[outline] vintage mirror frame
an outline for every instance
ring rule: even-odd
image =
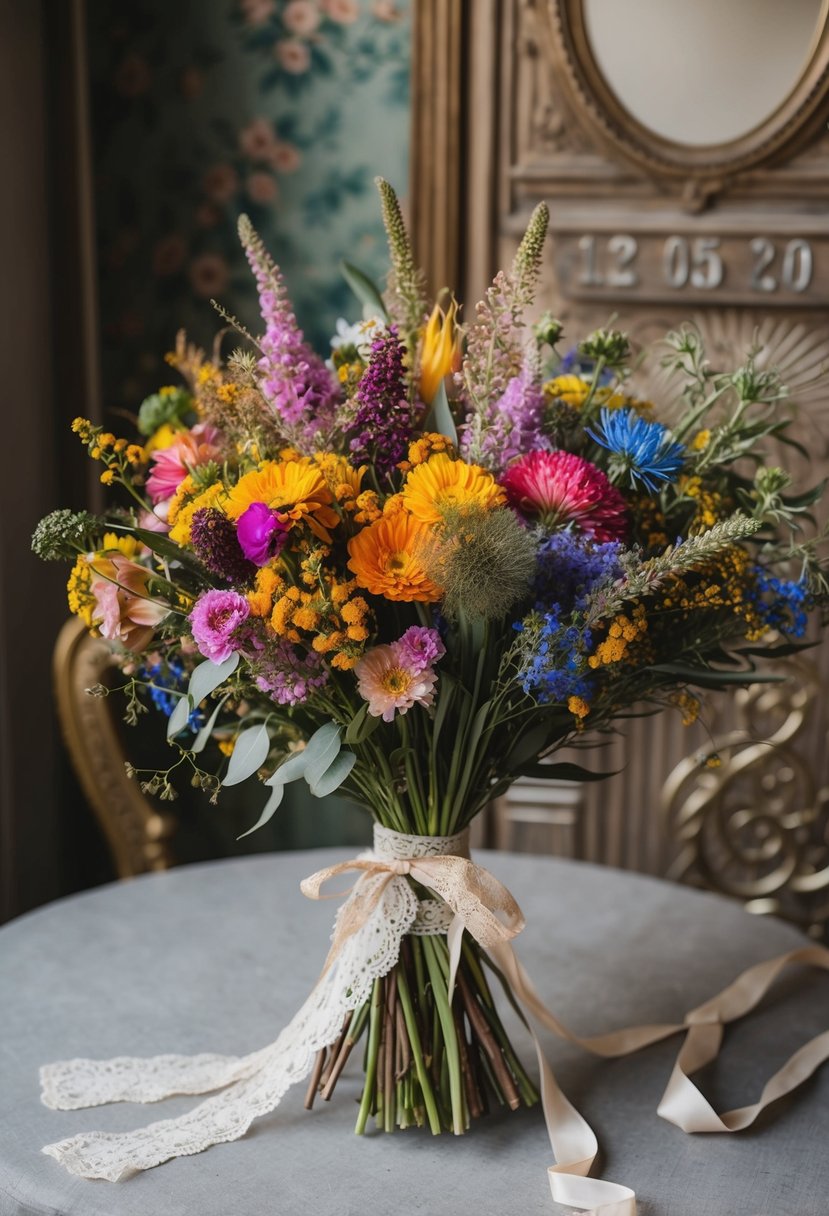
[[[609,84],[595,58],[587,30],[584,0],[544,0],[544,12],[540,25],[546,28],[551,67],[569,96],[573,111],[595,138],[650,175],[673,181],[681,179],[698,190],[706,183],[724,181],[792,156],[826,123],[829,92],[829,3],[823,0],[821,16],[798,81],[766,119],[740,137],[715,145],[687,145],[672,141],[649,129],[628,111]]]

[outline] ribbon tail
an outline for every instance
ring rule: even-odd
[[[461,957],[464,926],[462,918],[458,914],[454,915],[447,932],[447,943],[449,960],[448,983],[448,1001],[451,1007],[454,993],[458,969]]]

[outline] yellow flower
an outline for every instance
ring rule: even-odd
[[[106,532],[103,537],[98,553],[104,554],[116,551],[131,559],[139,553],[142,547],[141,543],[133,536],[117,534],[113,532]]]
[[[589,382],[576,375],[569,374],[556,377],[546,382],[543,386],[543,391],[546,398],[550,400],[558,399],[577,409],[582,406],[588,395],[590,387]]]
[[[231,739],[223,739],[218,741],[218,748],[222,755],[228,757],[232,755],[236,744],[236,738]]]
[[[115,478],[115,472],[112,470],[105,470],[100,476],[100,482],[104,485],[108,486],[112,484]]]
[[[332,541],[328,529],[335,527],[339,521],[339,516],[331,506],[333,496],[320,469],[310,461],[309,460],[265,461],[255,470],[245,475],[228,493],[226,510],[231,519],[237,519],[255,502],[263,502],[276,511],[282,523],[306,523],[312,532],[326,543]]]
[[[711,438],[711,429],[701,429],[694,437],[691,443],[692,449],[696,451],[703,451],[708,445]]]
[[[571,713],[580,720],[587,716],[590,711],[590,705],[582,698],[574,695],[569,697],[568,702],[568,708]]]
[[[216,482],[188,502],[181,505],[181,500],[176,504],[175,515],[171,506],[169,518],[174,521],[168,537],[176,544],[185,545],[189,543],[193,518],[196,512],[202,508],[224,506],[225,488],[221,482]],[[190,480],[192,493],[192,480],[188,478],[184,481]]]
[[[344,457],[333,453],[319,452],[314,454],[313,459],[315,463],[320,470],[329,488],[338,500],[351,499],[356,499],[360,493],[362,479],[367,469],[366,465],[356,468]]]
[[[473,505],[488,508],[504,505],[506,499],[504,492],[489,472],[478,466],[461,460],[451,460],[445,453],[438,453],[409,473],[402,492],[404,506],[422,523],[435,524],[440,522],[447,507]]]
[[[446,312],[436,304],[424,330],[420,356],[420,375],[419,388],[421,400],[428,406],[432,403],[446,375],[458,369],[461,355],[460,334],[456,321],[457,305],[454,299]]]
[[[434,454],[441,452],[445,452],[451,456],[454,452],[454,446],[448,437],[438,433],[425,433],[417,439],[411,442],[408,449],[408,461],[411,466],[415,466],[425,462]]]
[[[355,573],[357,584],[373,594],[395,601],[435,602],[441,598],[441,591],[427,576],[420,559],[420,552],[430,537],[430,530],[404,511],[391,516],[385,516],[357,534],[348,544],[350,559],[347,566]]]
[[[247,599],[253,616],[261,618],[268,617],[271,613],[275,597],[284,591],[284,580],[270,567],[263,567],[257,571],[254,590],[248,592]]]
[[[94,613],[96,602],[90,590],[92,574],[89,560],[83,556],[79,556],[74,565],[67,583],[67,594],[69,611],[80,617],[86,627],[92,630]]]
[[[154,431],[152,435],[147,442],[144,449],[147,454],[157,451],[163,450],[169,447],[178,439],[181,434],[181,430],[174,427],[169,423],[164,423]]]

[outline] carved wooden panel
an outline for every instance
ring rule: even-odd
[[[810,482],[829,473],[829,329],[825,310],[829,300],[829,30],[823,18],[796,85],[766,119],[743,137],[712,149],[673,145],[631,119],[596,67],[585,26],[582,0],[475,0],[461,7],[460,42],[465,47],[460,92],[461,213],[454,242],[441,234],[443,282],[454,276],[464,300],[478,299],[498,266],[509,264],[534,202],[546,198],[551,208],[551,237],[540,305],[554,309],[573,342],[614,316],[644,350],[678,323],[692,319],[701,330],[712,362],[737,365],[757,339],[764,347],[763,359],[779,367],[799,406],[798,434],[811,456],[794,471]],[[501,805],[491,836],[500,846],[556,851],[665,874],[677,852],[676,823],[660,816],[663,784],[687,757],[709,752],[712,741],[701,727],[682,728],[677,714],[624,723],[625,731],[593,756],[596,767],[623,770],[610,782],[536,794],[526,785]],[[829,787],[828,722],[823,698],[812,698],[793,745],[816,792]],[[416,107],[413,180],[429,168],[423,131],[435,129],[435,115]],[[649,356],[639,371],[641,391],[665,398],[657,356]],[[736,729],[740,706],[723,696],[708,718],[718,730]],[[415,223],[415,243],[428,262],[434,243],[427,222]],[[829,685],[829,645],[814,653],[815,680]],[[416,18],[434,17],[435,4],[416,5]],[[813,830],[829,844],[825,818]]]

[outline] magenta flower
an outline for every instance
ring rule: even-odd
[[[551,532],[571,524],[599,543],[623,539],[628,531],[627,507],[623,496],[611,483],[603,471],[580,456],[564,451],[533,451],[510,466],[501,480],[512,506],[524,516],[538,518],[544,528]]]
[[[236,632],[249,616],[250,608],[245,597],[235,592],[215,589],[203,593],[198,599],[188,619],[190,623],[194,639],[201,653],[208,659],[218,664],[229,658],[239,647],[233,639]]]
[[[445,655],[446,649],[436,629],[420,626],[410,626],[394,645],[404,665],[414,672],[424,671]]]
[[[257,566],[262,567],[282,550],[290,526],[280,521],[277,513],[262,502],[255,502],[242,513],[237,522],[237,537],[245,557]]]

